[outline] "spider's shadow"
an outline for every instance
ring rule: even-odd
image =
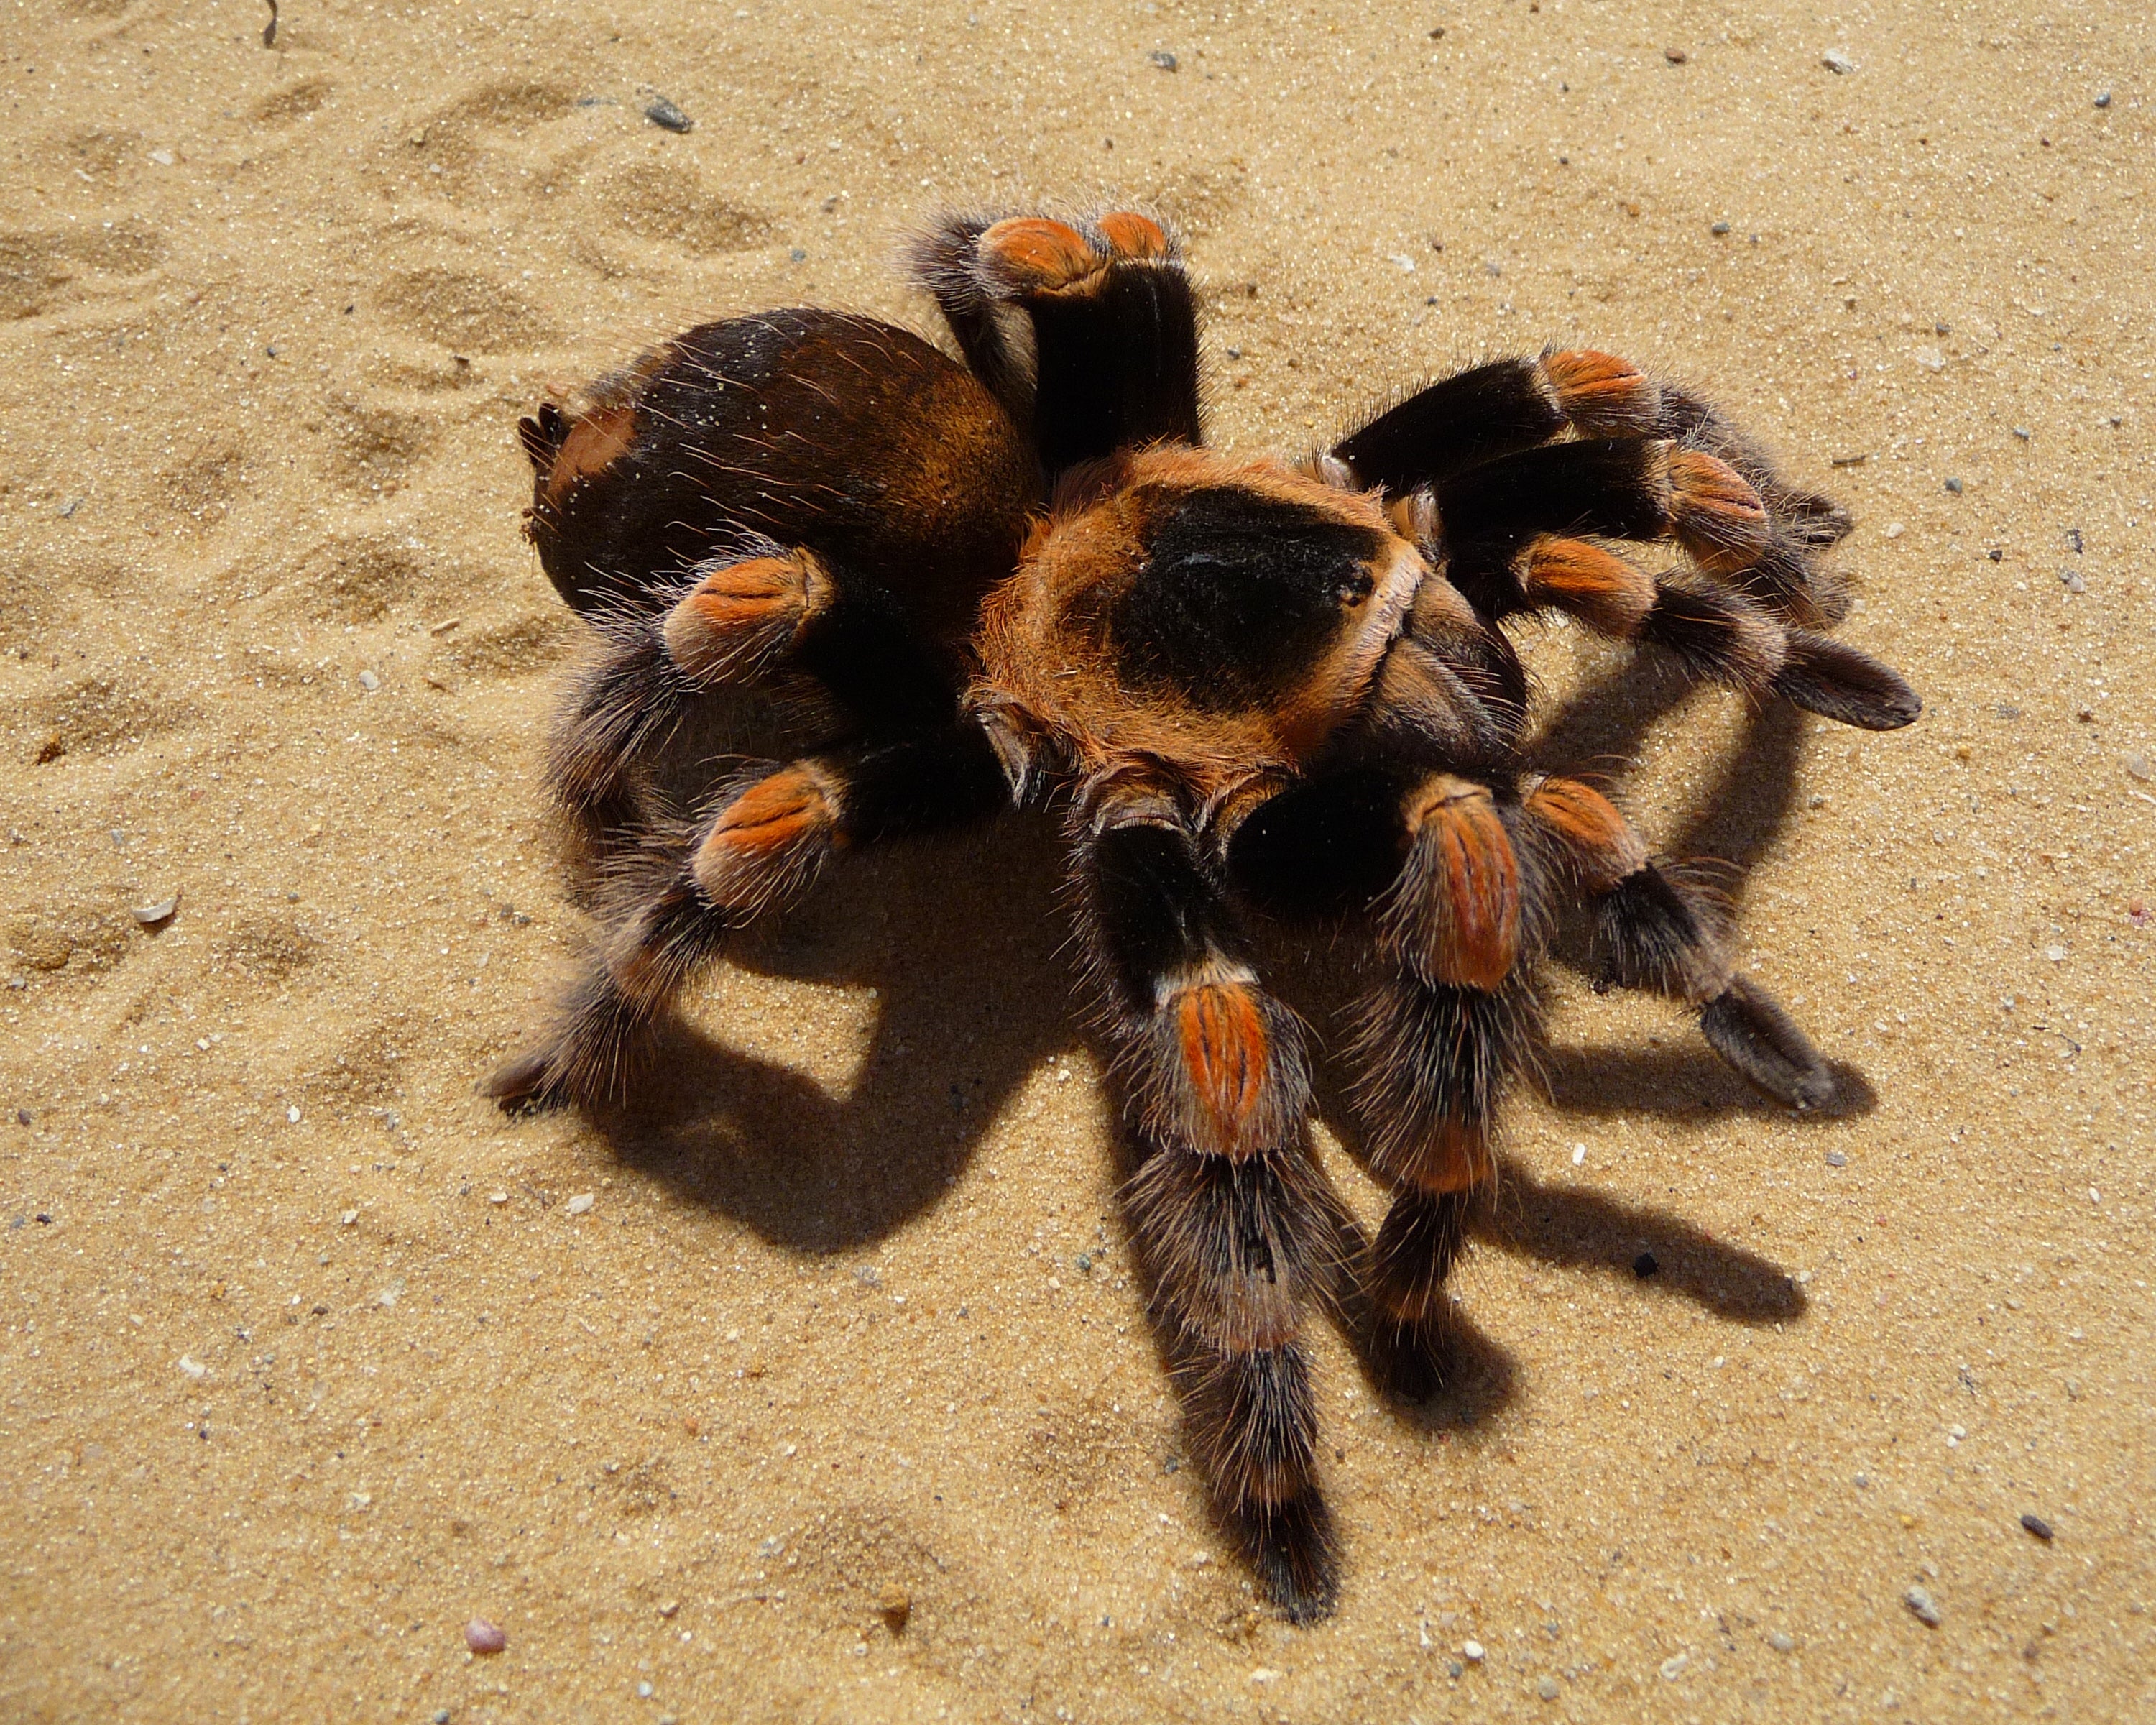
[[[729,962],[762,976],[876,989],[874,1028],[851,1092],[840,1100],[802,1074],[677,1021],[660,1055],[665,1082],[593,1122],[623,1162],[777,1243],[808,1254],[848,1250],[884,1237],[934,1203],[970,1163],[983,1134],[1034,1070],[1054,1055],[1088,1045],[1103,1068],[1107,1056],[1078,1025],[1059,888],[1065,862],[1054,823],[1014,817],[979,834],[897,845],[850,860],[800,911],[734,947]],[[1632,1279],[1641,1252],[1657,1260],[1656,1286],[1740,1324],[1787,1322],[1804,1312],[1804,1296],[1775,1265],[1712,1237],[1681,1218],[1573,1186],[1550,1187],[1507,1162],[1497,1194],[1473,1224],[1486,1244],[1549,1262]],[[1698,1045],[1650,1053],[1564,1048],[1546,1057],[1544,1084],[1558,1108],[1585,1117],[1635,1112],[1786,1117]],[[1779,704],[1757,711],[1694,819],[1666,848],[1722,856],[1741,873],[1765,852],[1793,808],[1804,717]],[[1650,726],[1690,692],[1682,678],[1631,663],[1595,679],[1553,719],[1535,752],[1551,767],[1631,757]],[[1511,1355],[1461,1315],[1455,1319],[1444,1388],[1407,1415],[1435,1430],[1479,1426],[1512,1399],[1515,1368]],[[1353,1127],[1336,1092],[1321,1089],[1318,1112],[1353,1154]],[[1855,1070],[1842,1067],[1842,1109],[1869,1107],[1871,1093]],[[1340,1317],[1352,1336],[1362,1328],[1352,1292]]]

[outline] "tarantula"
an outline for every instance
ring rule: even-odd
[[[491,1082],[505,1107],[599,1103],[624,1093],[670,1000],[736,929],[799,896],[835,851],[1035,805],[1057,809],[1067,828],[1078,939],[1137,1159],[1122,1200],[1217,1514],[1281,1608],[1304,1620],[1332,1604],[1338,1565],[1316,1468],[1316,1405],[1297,1328],[1306,1306],[1330,1301],[1349,1240],[1309,1144],[1311,1035],[1267,986],[1247,922],[1336,918],[1354,930],[1360,1004],[1340,1052],[1368,1168],[1394,1194],[1358,1276],[1367,1348],[1400,1394],[1426,1394],[1443,1363],[1445,1284],[1472,1199],[1494,1179],[1491,1132],[1501,1091],[1536,1036],[1533,972],[1568,905],[1589,911],[1608,979],[1695,1007],[1707,1042],[1746,1079],[1799,1108],[1827,1101],[1833,1080],[1805,1034],[1737,965],[1725,906],[1682,868],[1661,866],[1603,793],[1527,759],[1528,683],[1503,623],[1548,610],[1671,654],[1692,674],[1871,730],[1908,724],[1920,704],[1893,671],[1823,634],[1845,608],[1818,555],[1851,526],[1837,505],[1789,483],[1716,408],[1605,352],[1562,350],[1476,367],[1421,389],[1301,464],[1215,454],[1203,437],[1196,301],[1174,238],[1148,216],[1115,211],[1087,221],[948,217],[913,244],[911,274],[939,305],[965,363],[889,323],[820,310],[781,311],[694,328],[593,387],[577,412],[547,403],[519,427],[536,476],[527,531],[560,594],[593,624],[597,646],[555,728],[549,777],[608,863],[601,934],[543,1040]],[[680,726],[700,704],[751,696],[769,741],[680,795]],[[1675,542],[1687,564],[1650,575],[1607,542]]]

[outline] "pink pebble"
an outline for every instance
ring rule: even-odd
[[[465,1626],[464,1633],[466,1644],[473,1653],[484,1656],[496,1654],[504,1651],[506,1645],[506,1636],[503,1630],[483,1618],[475,1617]]]

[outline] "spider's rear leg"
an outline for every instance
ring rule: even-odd
[[[720,686],[753,685],[778,673],[813,679],[826,699],[861,729],[887,733],[947,721],[957,710],[956,679],[889,593],[858,577],[844,581],[814,551],[745,535],[737,552],[700,562],[665,609],[624,605],[593,616],[598,644],[571,685],[549,742],[550,781],[565,808],[610,824],[633,813],[628,781],[637,762],[674,730],[691,696]]]
[[[850,845],[980,819],[1009,804],[1014,793],[1009,753],[983,725],[967,720],[872,748],[769,768],[732,784],[701,821],[647,829],[643,852],[618,869],[619,911],[597,940],[539,1045],[495,1074],[489,1091],[508,1110],[617,1100],[630,1087],[650,1030],[695,972],[719,950],[727,932],[800,896],[834,853]]]
[[[1034,216],[947,218],[919,239],[911,255],[914,277],[935,296],[974,372],[997,393],[1019,425],[1030,428],[1044,470],[1051,477],[1078,463],[1152,442],[1201,443],[1194,297],[1173,238],[1151,217],[1123,210],[1074,223]]]
[[[1304,1303],[1324,1291],[1339,1247],[1333,1213],[1305,1141],[1309,1078],[1300,1024],[1259,983],[1226,903],[1183,821],[1165,805],[1130,799],[1102,812],[1081,845],[1084,925],[1145,1156],[1125,1195],[1136,1239],[1150,1271],[1183,1384],[1188,1430],[1217,1505],[1278,1604],[1298,1620],[1327,1613],[1337,1587],[1329,1519],[1315,1476],[1316,1414],[1306,1358],[1297,1339]]]
[[[1615,554],[1589,542],[1545,532],[1521,543],[1465,544],[1453,550],[1449,572],[1495,618],[1548,608],[1563,610],[1605,636],[1654,644],[1675,655],[1691,675],[1722,682],[1758,701],[1776,696],[1840,722],[1872,730],[1895,729],[1912,722],[1922,709],[1918,696],[1895,671],[1858,650],[1825,636],[1788,627],[1762,604],[1741,593],[1680,574],[1648,575]]]
[[[1727,908],[1691,870],[1659,866],[1620,814],[1598,791],[1578,781],[1553,776],[1530,792],[1521,806],[1539,848],[1584,894],[1594,911],[1598,947],[1613,979],[1624,986],[1660,993],[1697,1009],[1705,1037],[1724,1061],[1760,1089],[1799,1110],[1825,1106],[1836,1093],[1833,1074],[1803,1031],[1765,989],[1738,973]]]

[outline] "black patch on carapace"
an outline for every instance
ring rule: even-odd
[[[1317,509],[1224,485],[1179,498],[1152,531],[1145,563],[1109,613],[1119,675],[1130,687],[1167,687],[1203,711],[1225,711],[1260,702],[1293,685],[1333,639],[1344,608],[1368,596],[1383,536],[1377,530],[1351,526]]]
[[[1563,427],[1565,419],[1532,362],[1513,358],[1477,367],[1424,388],[1334,447],[1333,453],[1349,463],[1362,484],[1383,486],[1389,497],[1399,496],[1502,455],[1541,444]]]
[[[1050,480],[1079,462],[1159,441],[1200,444],[1195,310],[1189,283],[1180,270],[1125,263],[1111,266],[1096,291],[1029,300],[1035,336],[1034,436],[1043,470]]]
[[[1589,535],[1647,540],[1661,537],[1668,529],[1666,486],[1661,477],[1659,444],[1623,439],[1584,439],[1528,449],[1489,462],[1441,485],[1437,501],[1446,537],[1455,542],[1519,543],[1534,534]]]
[[[1185,834],[1165,827],[1133,824],[1103,832],[1091,849],[1086,886],[1114,979],[1132,1009],[1151,1013],[1157,983],[1214,954],[1235,952],[1239,942],[1222,910],[1222,901]]]

